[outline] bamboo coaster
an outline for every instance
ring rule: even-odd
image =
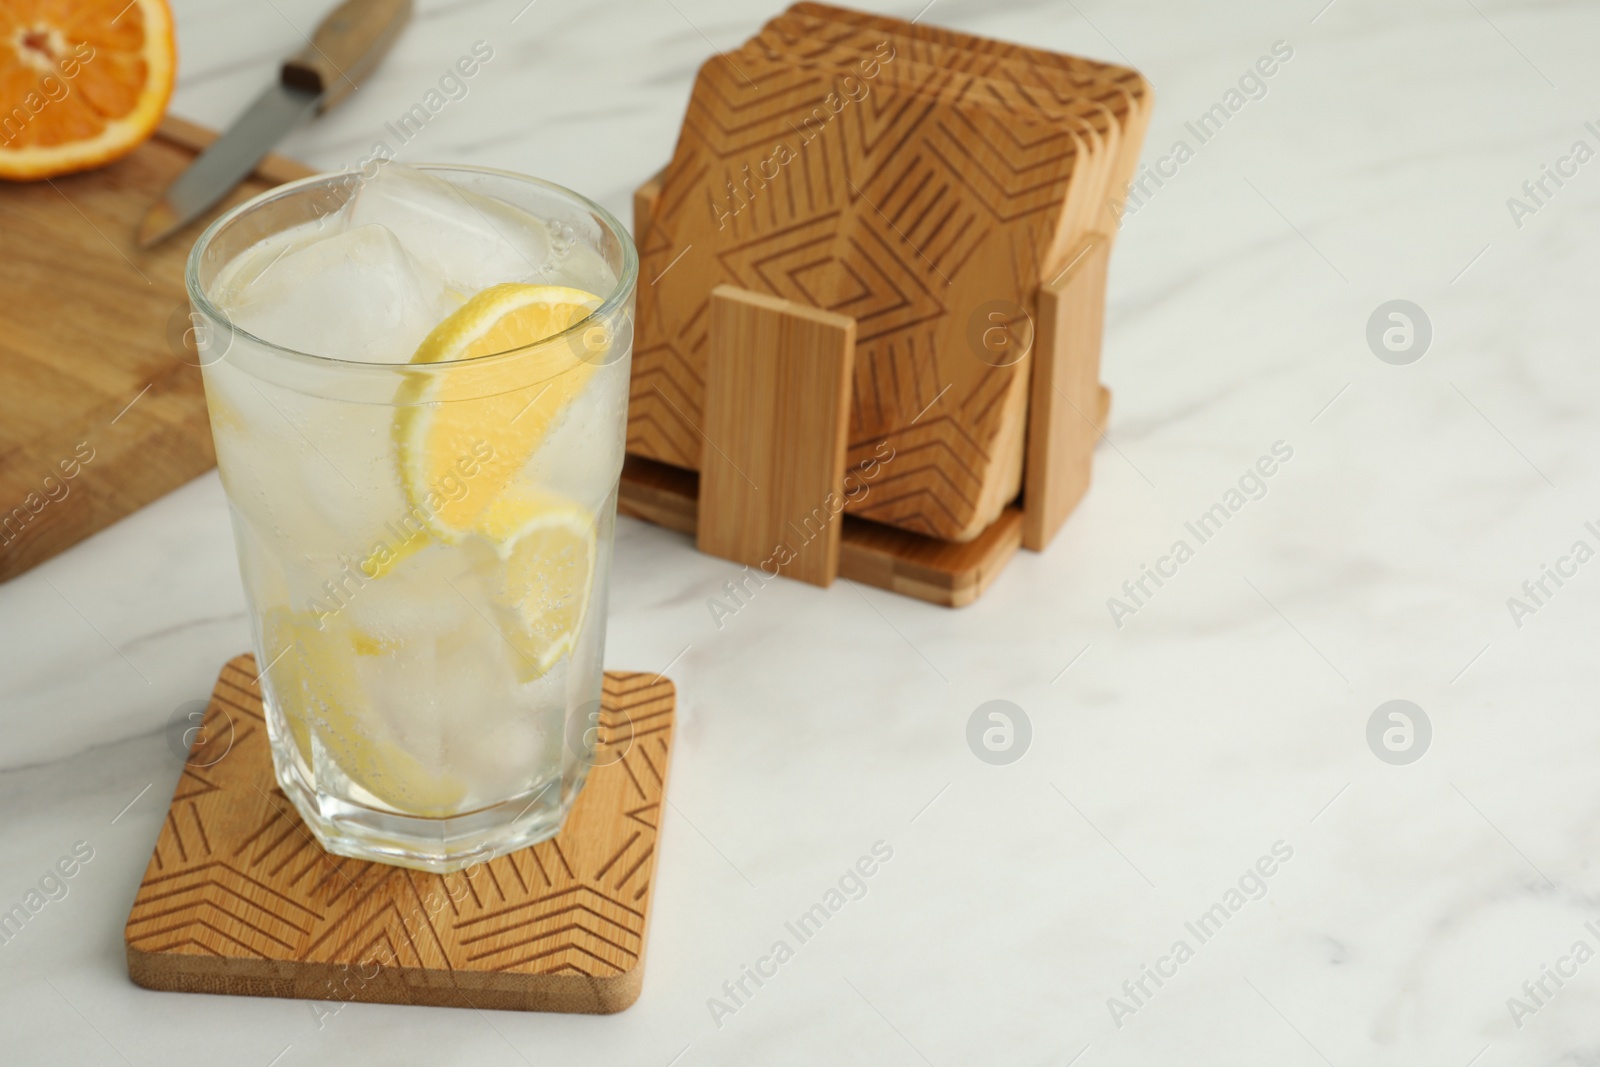
[[[221,672],[124,931],[130,976],[138,985],[161,990],[326,1000],[605,1014],[629,1007],[641,990],[652,881],[675,715],[674,683],[646,673],[606,673],[596,766],[557,837],[463,872],[442,876],[330,855],[320,848],[274,780],[253,656],[241,655]]]

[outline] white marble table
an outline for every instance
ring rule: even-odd
[[[683,710],[643,998],[622,1016],[587,1018],[351,1005],[334,1014],[305,1002],[156,994],[128,983],[121,928],[180,769],[162,734],[173,708],[206,694],[220,664],[248,641],[222,490],[210,474],[0,589],[0,910],[20,901],[78,841],[94,856],[0,953],[0,1060],[22,1064],[670,1064],[1537,1065],[1600,1060],[1600,966],[1574,945],[1600,951],[1600,722],[1593,701],[1600,562],[1564,562],[1576,540],[1600,549],[1600,477],[1583,450],[1600,444],[1593,308],[1600,230],[1600,162],[1562,162],[1577,140],[1600,150],[1600,8],[1484,0],[1212,4],[940,0],[925,20],[1139,65],[1158,89],[1146,160],[1169,175],[1126,220],[1114,261],[1104,371],[1117,400],[1092,491],[1048,554],[1019,556],[979,604],[956,613],[871,590],[775,584],[718,630],[706,603],[737,568],[697,554],[683,536],[622,522],[607,660],[616,667],[672,671]],[[668,158],[697,64],[750,35],[775,8],[746,0],[423,0],[416,24],[366,90],[284,149],[324,168],[354,161],[477,40],[495,49],[483,73],[400,154],[529,170],[594,194],[625,218],[632,186]],[[314,22],[325,0],[177,0],[183,67],[175,111],[215,125],[231,119]],[[879,840],[894,851],[870,883],[734,1012],[724,989]],[[1394,298],[1416,302],[1432,321],[1432,346],[1410,366],[1380,362],[1365,339],[1373,310]],[[1033,740],[1020,762],[992,767],[968,750],[967,719],[992,698],[1025,708]],[[1368,749],[1368,717],[1389,699],[1415,701],[1432,725],[1421,761],[1391,766]],[[1280,441],[1294,452],[1204,545],[1186,529]],[[1281,40],[1293,53],[1205,144],[1188,128]],[[1148,564],[1173,572],[1119,619],[1107,606]],[[1522,589],[1548,565],[1569,573],[1533,602]],[[1179,538],[1196,549],[1183,564],[1160,562]]]

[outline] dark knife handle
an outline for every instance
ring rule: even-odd
[[[347,0],[328,15],[316,29],[307,48],[282,66],[281,79],[284,85],[319,93],[319,111],[326,111],[352,92],[391,47],[410,18],[413,10],[413,0]]]

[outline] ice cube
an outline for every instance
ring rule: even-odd
[[[372,362],[407,363],[424,336],[454,308],[443,279],[427,261],[409,253],[391,230],[367,223],[309,243],[290,244],[268,267],[251,273],[247,284],[231,286],[218,296],[235,324],[258,337],[283,347],[334,358]]]
[[[456,633],[484,623],[462,591],[472,591],[462,576],[463,563],[459,550],[433,543],[428,534],[392,521],[365,551],[383,560],[392,556],[398,560],[378,577],[362,581],[349,600],[347,613],[351,625],[377,642],[400,645]],[[384,550],[373,553],[381,541]]]
[[[540,280],[552,267],[550,234],[543,221],[499,200],[476,193],[438,173],[389,162],[361,188],[349,210],[351,226],[378,224],[392,230],[409,253],[439,271],[449,286],[469,295],[500,282]]]
[[[521,477],[531,486],[569,498],[592,510],[598,507],[615,485],[623,460],[623,428],[628,397],[627,367],[616,363],[601,367],[560,414],[524,468]]]

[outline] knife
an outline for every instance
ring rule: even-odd
[[[143,248],[151,247],[206,212],[243,180],[286,134],[310,116],[323,113],[350,94],[390,48],[413,13],[413,0],[346,0],[323,20],[300,54],[283,62],[279,77],[224,134],[198,156],[148,209],[137,230],[137,243]]]

